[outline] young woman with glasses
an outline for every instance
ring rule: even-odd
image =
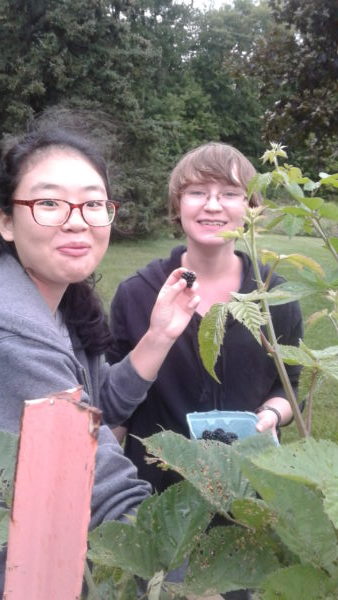
[[[240,151],[226,144],[216,142],[203,145],[187,153],[174,168],[169,178],[169,204],[171,217],[180,223],[186,238],[186,245],[175,246],[169,258],[154,261],[120,284],[111,306],[111,329],[113,338],[108,355],[109,360],[113,363],[122,359],[143,335],[158,291],[168,274],[173,268],[184,267],[196,273],[201,300],[192,319],[182,335],[172,347],[144,403],[138,407],[119,433],[120,438],[127,432],[144,438],[165,428],[189,436],[186,414],[195,411],[202,412],[215,409],[258,412],[258,431],[273,429],[290,421],[292,413],[273,362],[264,349],[259,346],[250,332],[237,321],[229,318],[225,335],[216,367],[220,385],[204,369],[199,356],[197,333],[201,319],[214,303],[229,301],[232,292],[250,293],[256,287],[252,264],[246,253],[236,250],[234,239],[222,239],[216,234],[242,226],[247,206],[257,206],[260,200],[255,193],[248,202],[246,191],[248,183],[255,173],[254,167]],[[280,343],[297,345],[302,334],[302,322],[298,302],[272,308],[272,317]],[[143,445],[129,434],[126,438],[125,452],[137,465],[141,476],[150,481],[156,490],[162,491],[176,479],[176,475],[145,462]],[[289,367],[288,372],[296,390],[299,376],[299,367]],[[270,286],[276,285],[283,280],[274,273]],[[260,265],[263,280],[267,277],[268,268]]]
[[[102,409],[106,422],[115,426],[124,421],[144,399],[172,345],[187,325],[198,304],[196,287],[189,289],[180,268],[173,270],[163,282],[142,339],[120,363],[112,366],[101,360],[111,338],[99,300],[93,289],[93,274],[108,247],[112,222],[117,212],[117,204],[112,200],[105,161],[91,139],[42,119],[1,155],[0,166],[0,429],[17,434],[24,400],[39,398],[81,385],[83,389],[83,401]],[[107,426],[100,428],[92,506],[91,527],[103,520],[121,518],[136,507],[150,492],[149,483],[137,479],[136,469],[124,455],[118,442]]]

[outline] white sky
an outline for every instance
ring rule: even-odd
[[[183,0],[183,2],[190,5],[193,4],[194,7],[200,9],[209,9],[211,8],[218,9],[227,4],[231,4],[233,0]]]

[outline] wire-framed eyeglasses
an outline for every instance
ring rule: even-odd
[[[235,204],[246,199],[245,192],[241,189],[232,188],[219,190],[216,194],[212,193],[207,189],[196,187],[188,187],[182,194],[181,199],[186,205],[194,207],[200,207],[208,203],[214,197],[220,205],[224,207],[225,206]]]
[[[89,225],[95,227],[101,227],[110,225],[113,221],[119,207],[119,203],[115,201],[103,199],[95,199],[82,203],[73,204],[67,201],[58,199],[47,198],[43,199],[26,200],[14,199],[13,204],[28,206],[36,223],[43,226],[60,226],[66,223],[74,209],[79,209],[83,220]]]

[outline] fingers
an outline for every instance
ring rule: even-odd
[[[167,295],[169,300],[174,300],[183,290],[187,296],[191,296],[191,299],[188,305],[190,308],[190,305],[196,307],[200,301],[200,297],[195,295],[198,288],[198,284],[195,280],[191,287],[188,287],[188,282],[182,277],[182,273],[187,272],[187,269],[181,267],[174,270],[169,276],[160,290],[157,298],[162,298]]]
[[[273,412],[267,411],[263,411],[259,413],[258,414],[258,422],[256,425],[256,430],[261,433],[270,429],[274,431],[276,431],[277,418],[275,414]]]

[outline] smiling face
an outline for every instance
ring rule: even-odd
[[[68,221],[64,225],[48,227],[37,224],[34,220],[29,206],[13,205],[13,215],[0,214],[0,232],[5,240],[14,242],[19,260],[50,305],[54,303],[52,299],[60,299],[68,284],[83,281],[93,272],[101,260],[109,244],[110,226],[94,227],[87,225],[78,208],[72,211]],[[73,149],[52,147],[45,150],[41,150],[33,156],[23,172],[19,183],[13,195],[13,199],[30,200],[40,198],[65,200],[73,204],[80,204],[94,199],[107,200],[107,194],[104,181],[89,161]]]
[[[179,214],[182,227],[190,243],[206,245],[224,245],[224,239],[215,234],[225,231],[233,230],[243,225],[243,219],[246,211],[247,203],[244,190],[240,187],[223,182],[208,182],[187,185],[181,194]]]

